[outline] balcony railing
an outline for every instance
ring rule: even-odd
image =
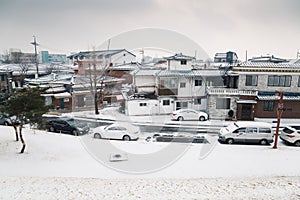
[[[208,94],[213,95],[243,95],[256,96],[258,93],[258,91],[252,90],[242,90],[230,88],[208,88],[208,91],[207,89]]]

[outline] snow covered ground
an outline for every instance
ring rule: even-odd
[[[279,148],[275,150],[270,146],[248,145],[227,145],[216,143],[216,136],[206,136],[210,143],[203,144],[190,144],[150,142],[143,140],[126,142],[122,141],[98,140],[94,139],[89,135],[78,137],[41,131],[35,131],[28,129],[24,129],[24,137],[28,145],[24,154],[18,154],[21,144],[14,141],[13,127],[0,127],[0,199],[284,199],[300,199],[300,179],[299,160],[300,148],[292,147],[279,142]],[[126,155],[126,161],[110,162],[110,157],[115,154]]]

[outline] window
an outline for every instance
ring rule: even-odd
[[[274,106],[274,102],[272,101],[265,101],[264,104],[264,111],[273,111]]]
[[[248,129],[248,133],[257,133],[257,128],[249,127]]]
[[[238,128],[240,129],[236,129],[236,130],[232,132],[235,133],[240,133],[238,134],[245,133],[246,132],[246,128]]]
[[[176,102],[176,110],[183,109],[188,107],[188,102]]]
[[[181,65],[187,65],[187,60],[182,60],[180,61]]]
[[[291,78],[292,80],[291,76],[285,75],[280,76],[276,75],[271,75],[269,76],[268,77],[268,86],[277,86],[286,87],[290,87],[291,83]]]
[[[230,109],[230,98],[217,98],[216,105],[216,109]]]
[[[185,88],[186,87],[186,83],[184,82],[180,82],[180,88]]]
[[[163,106],[171,105],[170,104],[170,100],[163,100]]]
[[[177,89],[178,84],[177,82],[177,78],[163,78],[165,79],[161,79],[160,82],[160,87],[163,88],[173,89]]]
[[[200,79],[196,79],[195,82],[195,86],[202,86],[202,80]]]
[[[246,84],[244,85],[249,86],[257,86],[257,75],[246,75]]]
[[[147,103],[139,103],[140,108],[141,107],[143,107],[147,106]]]
[[[200,105],[201,103],[201,98],[197,98],[195,99],[194,100],[194,104],[196,105]]]
[[[261,133],[271,133],[271,129],[267,128],[260,128],[259,131]]]
[[[5,75],[1,75],[1,81],[5,81]]]
[[[300,87],[300,75],[298,78],[298,87]]]

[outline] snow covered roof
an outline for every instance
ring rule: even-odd
[[[174,55],[169,57],[164,57],[165,59],[170,60],[193,60],[196,58],[194,57],[190,57],[192,56],[183,55],[182,53],[178,53]]]
[[[279,58],[272,56],[274,55],[270,56],[268,54],[268,56],[253,57],[253,58],[248,60],[251,62],[266,62],[275,63],[279,63],[288,62],[288,60],[286,59]]]
[[[74,75],[73,73],[52,73],[47,75],[41,76],[38,78],[37,79],[33,78],[26,78],[25,81],[32,84],[37,84],[54,83],[66,83],[66,81],[70,83],[71,80]]]
[[[109,70],[122,71],[131,71],[136,70],[141,68],[141,64],[140,64],[136,62],[130,62],[132,63],[127,63],[123,64],[110,67],[109,66]]]
[[[223,75],[222,71],[218,70],[180,70],[182,71],[176,70],[163,70],[157,75],[160,77],[167,77],[178,76],[191,77],[200,76],[207,77],[211,77],[222,76]]]
[[[52,87],[46,90],[47,93],[52,93],[63,92],[67,89],[64,87]]]
[[[135,72],[136,77],[137,76],[155,76],[162,70],[145,70],[141,69]]]
[[[71,94],[68,92],[62,92],[64,93],[59,93],[52,95],[56,98],[67,98],[71,97]]]
[[[118,49],[114,50],[107,50],[91,51],[86,51],[73,54],[69,56],[68,57],[68,58],[73,59],[73,58],[75,59],[79,58],[81,59],[92,56],[109,56],[117,54],[122,52],[125,51],[129,53],[135,57],[135,55],[134,54],[130,52],[125,49]]]
[[[279,63],[261,62],[243,62],[235,66],[233,66],[233,69],[234,71],[239,70],[258,70],[262,71],[260,70],[278,69],[283,69],[288,70],[286,69],[298,70],[296,71],[300,70],[300,63],[295,64],[287,63]]]

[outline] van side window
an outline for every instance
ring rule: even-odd
[[[233,133],[245,133],[246,132],[246,128],[238,128],[240,129],[236,129]]]
[[[261,133],[271,133],[271,129],[269,128],[260,128],[259,131]]]
[[[248,127],[248,132],[251,133],[257,133],[257,128],[254,128],[250,127],[249,129]]]

